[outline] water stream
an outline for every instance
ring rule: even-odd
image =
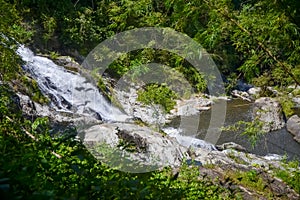
[[[23,68],[30,73],[33,78],[37,81],[39,86],[43,93],[50,97],[52,106],[58,111],[64,112],[68,112],[81,115],[90,116],[106,121],[125,121],[129,116],[124,114],[118,109],[110,104],[93,84],[84,77],[77,73],[69,71],[62,67],[55,64],[54,62],[47,58],[39,56],[35,56],[31,50],[22,46],[20,46],[17,52],[26,63]]]
[[[241,134],[236,132],[224,131],[222,132],[217,144],[221,144],[229,142],[234,142],[241,145],[251,152],[259,155],[276,154],[283,155],[287,155],[289,159],[300,159],[300,144],[295,141],[290,133],[284,128],[283,129],[271,132],[266,134],[260,138],[257,142],[256,146],[252,148],[251,144],[246,136],[241,136]],[[234,100],[228,101],[227,106],[226,117],[225,122],[225,126],[232,125],[237,122],[242,120],[245,121],[252,121],[252,112],[253,104],[242,100],[236,99]],[[200,139],[204,139],[206,133],[209,125],[211,115],[210,111],[204,111],[200,113],[200,118],[197,137]],[[195,125],[194,124],[193,119],[195,117],[191,116],[190,117],[186,117],[185,122],[191,121],[191,126]],[[180,119],[176,119],[170,124],[176,127]],[[295,113],[300,113],[300,108],[295,109]],[[185,128],[189,129],[188,124]]]

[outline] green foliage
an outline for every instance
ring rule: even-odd
[[[294,113],[294,109],[293,111],[294,106],[294,102],[286,95],[284,94],[279,97],[278,98],[283,110],[283,111],[287,118],[288,117],[289,117],[293,115]]]
[[[10,4],[3,0],[0,0],[0,13],[1,18],[0,27],[0,64],[1,62],[0,69],[0,80],[10,80],[17,77],[17,76],[20,71],[20,66],[21,60],[16,54],[17,42],[23,42],[27,40],[31,33],[26,32],[22,26],[21,22],[21,18],[18,14],[17,10],[15,9],[14,5]]]
[[[290,186],[298,193],[300,193],[300,174],[299,167],[300,167],[298,159],[293,161],[290,161],[285,163],[286,169],[284,170],[280,169],[275,172],[275,176],[276,176],[285,182]]]
[[[253,78],[267,75],[270,80],[265,84],[285,86],[293,83],[299,78],[300,48],[298,15],[299,4],[296,0],[288,1],[275,1],[265,0],[261,1],[193,0],[188,2],[171,0],[162,1],[152,0],[143,0],[138,2],[130,0],[118,1],[79,1],[73,2],[65,0],[59,1],[44,1],[23,0],[16,2],[18,11],[8,13],[21,13],[28,20],[35,24],[41,24],[42,36],[47,42],[51,38],[58,38],[59,42],[66,46],[79,50],[81,54],[85,55],[95,46],[107,38],[119,32],[135,28],[153,26],[171,27],[190,36],[206,48],[211,55],[221,71],[226,75],[233,73],[251,82]],[[177,60],[176,56],[169,56],[163,53],[161,62],[167,61],[171,67],[177,67],[188,79],[193,85],[197,91],[204,91],[206,86],[201,75],[195,73],[184,63],[177,65],[172,61]],[[112,66],[117,75],[127,72],[122,61]],[[148,63],[140,59],[130,58],[129,61],[134,60],[143,63]],[[15,27],[16,32],[25,32]],[[11,8],[6,10],[13,10],[13,5]],[[6,3],[2,5],[11,6]],[[32,26],[31,30],[36,30]],[[125,66],[130,66],[128,62]]]
[[[52,60],[56,60],[59,56],[59,53],[55,51],[51,51],[50,53],[50,57]]]
[[[150,84],[146,86],[144,91],[138,91],[138,101],[140,101],[148,105],[157,104],[161,105],[165,110],[166,112],[170,112],[174,107],[176,104],[175,100],[177,97],[176,93],[175,93],[172,91],[165,85]]]
[[[102,78],[101,77],[99,78],[98,79],[97,87],[101,90],[101,92],[105,94],[106,90],[106,86]]]
[[[56,31],[57,24],[56,19],[54,17],[50,17],[43,14],[42,16],[43,26],[44,31],[43,38],[46,44],[47,44],[47,43],[54,35],[55,29]]]
[[[272,194],[270,190],[266,188],[268,183],[265,181],[263,179],[255,170],[249,170],[251,171],[244,172],[240,172],[232,173],[232,172],[228,174],[233,180],[235,182],[244,186],[245,187],[253,190],[270,198],[272,197]]]
[[[137,145],[132,141],[122,140],[121,139],[118,145],[119,148],[123,150],[125,150],[129,152],[136,152],[141,151],[137,149]]]
[[[28,77],[24,75],[20,75],[19,79],[15,81],[16,84],[19,80],[20,81],[19,85],[14,89],[17,90],[26,94],[34,101],[42,104],[49,103],[49,99],[43,95],[40,89],[39,88],[38,84],[35,80]]]

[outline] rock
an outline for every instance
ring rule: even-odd
[[[122,108],[129,116],[133,116],[133,118],[137,118],[140,119],[147,124],[152,125],[156,125],[160,126],[165,124],[167,122],[166,115],[163,110],[159,105],[145,105],[138,101],[137,100],[138,95],[137,93],[137,89],[134,87],[130,87],[125,90],[117,89],[119,88],[114,88],[114,93],[116,96],[115,98],[118,100]]]
[[[234,89],[231,93],[231,95],[242,99],[243,100],[245,100],[251,102],[251,100],[249,94],[246,92],[235,90]]]
[[[82,116],[71,113],[58,112],[51,108],[50,107],[49,105],[45,104],[43,105],[33,101],[26,95],[19,93],[17,93],[18,99],[19,97],[18,103],[24,115],[31,119],[34,119],[38,117],[48,117],[53,123],[57,123],[59,124],[61,123],[66,124],[70,123],[77,124],[95,124],[102,123],[96,117]]]
[[[169,137],[165,137],[160,133],[154,131],[147,127],[142,127],[134,124],[122,123],[112,123],[108,124],[93,125],[80,130],[80,136],[85,144],[95,157],[112,167],[118,168],[123,171],[132,172],[136,173],[150,171],[167,166],[176,167],[180,166],[181,162],[184,157],[188,157],[186,153],[187,149],[179,144],[173,139]],[[106,146],[110,148],[102,148]],[[128,145],[131,149],[127,149]]]
[[[79,65],[78,63],[74,61],[74,59],[69,56],[60,56],[58,57],[53,60],[57,65],[62,66],[68,70],[75,72],[79,72],[80,67],[80,63]]]
[[[206,110],[210,109],[210,105],[212,104],[212,100],[201,97],[193,97],[189,99],[185,99],[177,100],[174,109],[171,111],[173,115],[173,117],[178,116],[190,116],[198,114],[202,110]]]
[[[190,147],[195,148],[205,149],[209,151],[213,151],[217,150],[215,146],[212,144],[203,140],[195,138],[189,136],[177,135],[176,138],[179,144],[180,144],[186,147]]]
[[[249,95],[253,97],[253,98],[258,97],[260,92],[261,92],[261,88],[259,87],[254,87],[252,88],[251,88],[247,91]]]
[[[212,144],[203,140],[189,136],[183,135],[182,134],[180,129],[176,129],[172,127],[167,127],[169,128],[163,128],[162,130],[169,136],[173,138],[176,138],[177,142],[181,145],[188,148],[198,148],[205,149],[209,151],[214,151],[218,149]]]
[[[260,98],[255,101],[253,111],[254,119],[257,119],[264,123],[262,129],[267,132],[278,130],[284,127],[285,123],[284,121],[282,108],[279,102],[271,98],[267,97],[264,97]]]
[[[247,152],[247,149],[244,147],[240,145],[233,142],[227,142],[229,143],[225,143],[221,145],[217,145],[216,147],[217,149],[223,151],[221,150],[232,149],[237,150],[243,152]]]
[[[300,97],[293,97],[292,99],[293,103],[294,101],[295,107],[300,108]]]
[[[33,101],[26,95],[20,94],[22,93],[17,93],[18,96],[20,100],[19,103],[22,110],[25,115],[32,117],[44,117],[48,116],[48,117],[52,115],[51,110],[50,112],[50,107],[47,105],[42,105]]]
[[[264,158],[264,159],[272,161],[270,160],[281,161],[284,159],[284,156],[276,154],[268,154],[262,158]]]
[[[298,115],[294,115],[288,119],[287,124],[287,130],[294,136],[294,140],[295,140],[300,143],[300,117]]]
[[[164,112],[163,108],[159,105],[145,105],[137,100],[138,95],[137,92],[138,86],[131,86],[125,89],[114,88],[114,93],[121,106],[127,114],[134,117],[140,119],[147,124],[152,124],[160,126],[160,127],[166,123],[170,122],[170,120],[176,117],[181,116],[189,116],[199,114],[200,111],[205,110],[209,110],[213,100],[202,97],[193,97],[189,99],[181,99],[176,101],[176,104],[172,110],[168,113]]]

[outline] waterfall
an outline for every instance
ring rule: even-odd
[[[130,117],[123,113],[117,108],[110,104],[99,91],[97,87],[93,85],[89,80],[77,73],[68,71],[64,67],[56,65],[54,62],[47,58],[35,55],[31,50],[21,45],[20,46],[17,51],[17,52],[26,63],[23,67],[24,70],[30,73],[32,77],[36,80],[42,92],[51,99],[51,106],[55,108],[58,111],[67,112],[87,116],[92,116],[107,121],[124,121]]]

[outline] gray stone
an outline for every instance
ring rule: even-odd
[[[300,143],[300,117],[298,115],[294,115],[288,119],[287,124],[287,130],[293,135],[295,140]]]
[[[284,127],[285,123],[283,117],[283,113],[282,108],[279,102],[272,98],[267,97],[263,97],[256,100],[254,105],[253,112],[254,117],[252,118],[257,119],[264,123],[262,129],[267,132],[278,130]]]
[[[250,96],[254,97],[258,97],[260,92],[261,92],[261,88],[259,87],[255,87],[251,88],[247,91]]]
[[[247,152],[247,149],[244,147],[240,145],[233,142],[227,142],[229,143],[225,143],[221,145],[218,145],[216,146],[218,150],[221,150],[232,149],[244,152]]]
[[[101,122],[97,119],[93,117],[89,116],[78,115],[73,113],[59,112],[53,109],[47,104],[43,105],[33,101],[26,95],[19,93],[17,93],[17,94],[19,98],[19,106],[21,109],[24,115],[30,117],[30,118],[43,117],[48,117],[52,122],[57,123],[72,123],[80,125],[81,124],[97,124]]]
[[[293,97],[292,99],[293,103],[294,101],[295,107],[299,108],[300,106],[300,97]]]
[[[281,161],[284,159],[284,156],[276,154],[268,154],[262,158],[264,158],[264,159],[272,161],[270,160]]]
[[[52,115],[50,107],[47,105],[42,105],[38,103],[33,101],[26,95],[19,93],[17,93],[18,96],[20,100],[19,102],[23,113],[26,115],[30,116],[43,117],[50,116]]]
[[[137,118],[140,119],[147,124],[151,125],[155,125],[159,126],[163,125],[167,122],[166,119],[166,115],[160,105],[145,105],[138,101],[137,102],[138,93],[137,95],[137,90],[135,87],[131,87],[124,90],[119,89],[114,87],[114,91],[115,97],[119,102],[122,108],[129,116],[133,116],[133,118]]]
[[[154,131],[147,127],[144,127],[133,124],[123,123],[111,123],[109,124],[103,124],[95,125],[79,130],[83,142],[93,154],[97,158],[111,167],[118,168],[121,170],[131,172],[144,172],[168,166],[176,167],[180,166],[181,162],[184,157],[188,157],[186,153],[187,149],[179,144],[173,139]],[[103,148],[106,144],[109,148]],[[130,149],[125,148],[130,145]]]
[[[176,103],[175,107],[172,111],[173,116],[190,116],[198,114],[202,110],[206,110],[210,109],[210,105],[212,104],[212,100],[206,98],[200,97],[193,97],[189,99],[185,99],[177,100]]]
[[[74,59],[69,56],[61,56],[57,57],[57,58],[53,60],[57,65],[62,66],[68,70],[75,72],[79,72],[80,67],[80,63],[79,65],[78,63],[74,61]]]
[[[197,114],[203,110],[209,110],[212,103],[212,100],[202,97],[192,97],[189,99],[181,99],[176,101],[176,105],[174,107],[170,112],[171,113],[166,113],[160,105],[152,104],[154,105],[145,105],[137,100],[138,95],[137,93],[137,89],[140,86],[131,86],[125,89],[114,88],[115,97],[119,102],[121,106],[128,115],[140,119],[144,122],[150,125],[156,125],[160,127],[166,123],[170,122],[170,120],[176,117],[181,116],[189,116]]]
[[[249,94],[246,92],[241,91],[237,90],[233,90],[231,93],[232,96],[237,97],[243,100],[245,100],[251,102],[251,100]]]

